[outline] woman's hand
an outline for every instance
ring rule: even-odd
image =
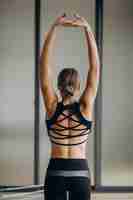
[[[86,19],[85,18],[80,16],[80,15],[76,13],[72,16],[74,16],[74,19],[72,21],[72,26],[79,27],[88,27],[89,25]]]
[[[57,26],[62,24],[62,22],[66,16],[66,13],[61,14],[63,15],[58,16],[52,26],[53,27]]]
[[[73,15],[73,19],[72,17],[70,18],[66,16],[66,13],[61,14],[63,15],[57,17],[57,18],[53,24],[52,27],[58,26],[73,27],[81,27],[89,29],[91,29],[91,28],[86,19],[85,18],[80,16],[80,15],[76,13]]]
[[[85,18],[80,16],[80,15],[75,13],[73,16],[74,17],[69,19],[69,17],[67,18],[66,16],[60,19],[59,24],[59,25],[71,27],[90,27],[88,23],[85,19]]]

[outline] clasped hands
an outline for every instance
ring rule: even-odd
[[[85,27],[89,28],[87,27],[91,28],[90,27],[88,23],[85,19],[85,18],[80,16],[79,14],[75,13],[73,14],[73,18],[68,17],[67,18],[66,13],[62,13],[64,14],[58,17],[57,18],[54,23],[53,26],[59,26],[59,25],[67,27],[82,27],[87,28]]]

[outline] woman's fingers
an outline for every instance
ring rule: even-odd
[[[79,21],[79,19],[83,27],[88,27],[89,25],[86,19],[78,14],[79,13],[74,13],[75,18]]]
[[[66,17],[66,13],[64,12],[63,14],[58,16],[55,21],[54,24],[54,26],[59,25],[62,19],[64,19]]]
[[[56,21],[59,22],[66,17],[66,13],[63,13],[62,15],[58,17]]]
[[[79,26],[81,24],[79,24],[74,20],[62,19],[60,23],[61,25],[68,26]]]
[[[59,18],[59,19],[62,18],[66,17],[66,13],[63,13]]]
[[[77,13],[74,13],[73,16],[79,19],[80,18],[82,17]]]
[[[83,27],[87,25],[87,21],[77,13],[74,13],[73,15],[73,19],[68,17],[67,19],[67,17],[65,11],[61,16],[57,17],[57,18],[54,24],[55,25],[69,26],[72,27],[70,26],[75,27]]]
[[[73,16],[78,19],[80,19],[84,21],[86,21],[84,17],[80,16],[78,13],[74,13]]]

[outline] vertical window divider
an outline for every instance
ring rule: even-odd
[[[102,132],[101,134],[102,128],[101,129],[102,119],[102,68],[103,50],[103,0],[95,0],[95,33],[96,41],[98,49],[100,61],[100,78],[99,82],[98,91],[95,103],[95,108],[94,106],[95,112],[95,119],[96,123],[95,124],[94,148],[94,170],[94,177],[95,187],[96,189],[100,187],[101,185],[101,167],[102,155],[101,150],[102,144]]]
[[[40,51],[40,16],[41,0],[35,0],[34,3],[34,31],[35,51],[35,80],[34,84],[35,83],[34,87],[35,95],[34,107],[35,111],[34,118],[34,164],[34,183],[35,185],[39,184],[39,177],[40,161],[39,146],[40,148],[39,139],[39,133],[40,133],[39,129],[39,125],[40,119],[39,120],[40,103],[39,86],[39,72],[38,68]]]

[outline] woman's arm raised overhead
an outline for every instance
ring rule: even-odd
[[[55,32],[56,26],[60,24],[61,20],[65,15],[64,13],[63,15],[59,16],[51,27],[49,31],[45,35],[45,41],[42,50],[40,58],[39,67],[39,71],[40,79],[39,77],[40,83],[40,85],[44,101],[46,108],[47,111],[51,111],[54,103],[57,103],[58,97],[57,99],[57,95],[53,87],[52,82],[52,81],[54,77],[52,77],[52,67],[50,62],[51,60],[50,54],[52,53],[52,47],[51,45],[53,44],[55,37]]]
[[[100,71],[100,62],[98,53],[98,49],[96,43],[94,35],[89,25],[86,25],[84,28],[87,43],[88,55],[89,63],[88,68],[88,72],[87,76],[86,85],[84,90],[80,98],[80,100],[86,108],[88,106],[93,106],[94,101],[97,93],[99,83]]]
[[[93,32],[92,32],[90,27],[88,23],[85,19],[86,18],[82,17],[78,14],[74,14],[74,16],[73,20],[64,20],[66,21],[66,25],[69,24],[74,27],[82,27],[85,32],[86,41],[87,41],[88,56],[88,60],[90,61],[88,64],[88,71],[86,85],[84,90],[81,96],[80,97],[80,102],[84,107],[86,109],[92,108],[97,92],[99,80],[100,70],[100,62],[98,52],[98,50]]]

